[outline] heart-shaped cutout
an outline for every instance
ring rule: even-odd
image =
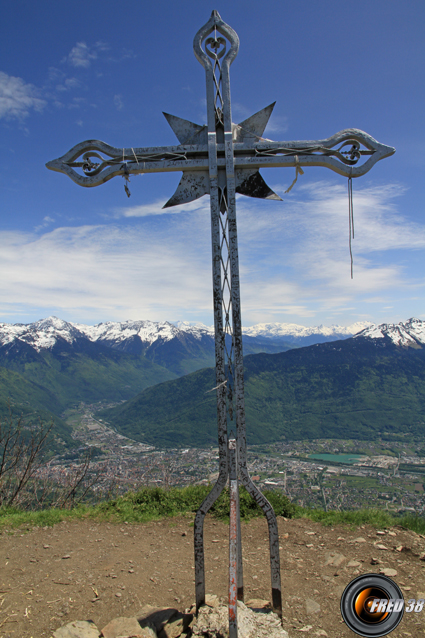
[[[206,40],[205,45],[205,49],[207,54],[210,58],[215,60],[222,58],[226,51],[226,40],[222,37],[215,38],[211,37]]]

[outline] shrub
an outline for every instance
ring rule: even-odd
[[[122,497],[102,503],[98,507],[99,511],[107,515],[116,515],[122,520],[130,522],[137,522],[165,516],[171,516],[191,512],[195,513],[211,489],[211,486],[188,486],[184,488],[173,488],[166,490],[159,487],[150,488],[145,486],[136,492],[129,492]],[[296,508],[283,493],[273,491],[263,492],[274,508],[276,515],[283,516],[290,518],[294,516]],[[263,515],[262,511],[243,486],[239,490],[241,520],[246,520]],[[229,491],[226,487],[210,509],[210,513],[216,518],[225,520],[229,517],[230,509]]]

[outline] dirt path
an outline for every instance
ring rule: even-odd
[[[133,616],[147,603],[175,607],[183,611],[194,602],[193,516],[135,525],[98,523],[91,521],[64,522],[52,528],[35,528],[29,531],[4,532],[0,536],[0,638],[49,638],[55,629],[73,620],[93,620],[100,629],[116,616]],[[395,529],[380,535],[374,529],[367,526],[351,530],[343,527],[327,528],[303,519],[286,521],[279,518],[281,553],[284,625],[291,637],[299,635],[326,635],[332,638],[351,638],[355,635],[342,623],[339,608],[341,593],[350,580],[360,573],[377,572],[382,568],[393,568],[398,572],[393,578],[400,585],[406,598],[425,598],[425,563],[418,558],[425,549],[425,539],[413,532]],[[267,554],[268,535],[265,520],[257,519],[242,525],[244,561],[245,601],[254,598],[270,599],[270,575]],[[228,526],[209,517],[205,526],[207,592],[226,598],[228,554]],[[425,611],[406,615],[391,636],[425,636]],[[372,565],[371,558],[377,558],[380,563]],[[311,601],[320,604],[320,612],[315,606]],[[377,544],[383,545],[388,549],[378,549]],[[401,545],[408,550],[396,551]]]

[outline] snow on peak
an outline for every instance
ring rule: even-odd
[[[59,337],[69,343],[73,343],[77,338],[82,336],[80,332],[71,324],[56,317],[52,316],[29,324],[13,324],[15,325],[0,323],[0,345],[11,343],[16,339],[26,343],[31,346],[38,352],[44,349],[52,349]]]
[[[249,336],[278,337],[283,337],[287,336],[296,337],[307,337],[313,335],[333,336],[336,337],[345,336],[349,337],[366,328],[372,325],[370,322],[358,322],[348,326],[341,326],[337,325],[325,326],[321,325],[313,327],[307,327],[297,324],[275,323],[263,323],[243,329],[243,333]]]
[[[169,341],[178,334],[179,330],[174,325],[167,321],[157,322],[146,320],[133,321],[132,319],[124,322],[107,322],[98,324],[94,326],[88,326],[80,324],[74,324],[76,328],[82,332],[92,341],[107,341],[117,343],[124,341],[132,337],[137,336],[145,343],[151,344],[158,339],[165,341]]]
[[[197,322],[180,321],[176,322],[141,320],[130,320],[122,322],[105,322],[92,326],[68,322],[53,316],[28,324],[12,324],[0,323],[0,346],[18,340],[26,343],[38,351],[52,348],[58,340],[62,339],[71,344],[77,339],[86,338],[93,342],[104,341],[111,345],[119,343],[138,336],[143,343],[151,345],[158,340],[166,342],[184,333],[189,334],[197,339],[207,336],[214,337],[214,327]],[[375,325],[368,322],[358,322],[348,326],[338,326],[340,325],[308,327],[296,324],[272,323],[261,323],[254,326],[243,328],[243,333],[248,336],[273,338],[322,336],[337,339],[355,335],[382,339],[387,334],[397,345],[411,345],[415,343],[425,343],[425,322],[413,318],[404,323]]]
[[[177,321],[172,323],[180,330],[199,337],[204,334],[209,334],[210,336],[214,336],[214,326],[207,326],[200,322]]]
[[[367,337],[377,339],[387,337],[396,345],[403,346],[412,346],[425,344],[425,322],[416,318],[411,318],[407,321],[396,324],[388,324],[372,325],[354,336],[357,337]]]

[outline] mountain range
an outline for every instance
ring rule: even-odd
[[[0,417],[7,412],[9,404],[28,419],[53,417],[61,437],[71,443],[71,432],[60,416],[66,408],[79,402],[111,401],[124,403],[111,411],[106,418],[117,428],[137,439],[167,445],[215,442],[215,393],[204,393],[214,387],[214,329],[201,324],[143,321],[107,322],[92,326],[64,321],[54,316],[29,324],[0,324]],[[362,360],[362,378],[366,379],[379,364],[377,358],[415,363],[418,383],[407,385],[418,397],[425,375],[420,368],[425,337],[425,322],[413,319],[401,325],[358,323],[348,327],[339,326],[307,328],[293,324],[260,324],[244,329],[244,345],[246,376],[247,417],[253,442],[273,438],[308,436],[307,430],[325,432],[326,428],[337,429],[343,422],[340,417],[318,420],[301,409],[301,398],[308,406],[315,396],[327,397],[328,405],[337,400],[342,378],[350,378],[350,373],[342,374],[341,366],[354,371],[356,356]],[[339,395],[338,415],[347,408]],[[418,411],[413,410],[411,417],[419,420]],[[391,373],[396,376],[401,374],[401,368]],[[294,423],[302,424],[297,430]],[[351,346],[353,342],[364,346]]]
[[[424,434],[425,412],[425,321],[411,319],[405,323],[371,326],[349,339],[294,349],[282,353],[250,355],[244,358],[247,435],[248,444],[256,444],[282,440],[318,438],[352,438],[364,440],[407,433]],[[127,403],[98,413],[122,433],[144,442],[166,446],[196,446],[214,443],[217,439],[215,394],[209,391],[215,386],[214,369],[207,369],[146,389]]]
[[[214,342],[214,327],[199,323],[181,322],[157,322],[146,320],[118,322],[105,322],[92,326],[83,324],[67,322],[52,316],[29,324],[14,324],[0,323],[0,347],[17,342],[24,342],[38,352],[51,349],[59,342],[64,341],[71,345],[81,343],[85,340],[135,354],[143,354],[154,358],[154,352],[160,347],[177,340],[181,341]],[[373,325],[369,322],[358,322],[347,327],[335,325],[328,326],[307,327],[295,324],[266,323],[244,328],[243,333],[248,354],[253,354],[250,349],[256,349],[260,343],[270,348],[281,346],[287,347],[302,346],[347,338]]]

